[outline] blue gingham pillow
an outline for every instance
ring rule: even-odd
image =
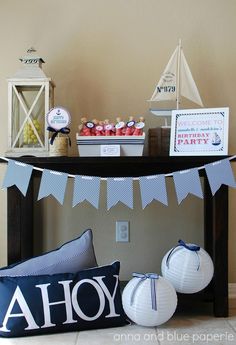
[[[44,274],[67,273],[67,272],[74,273],[84,269],[93,267],[97,266],[97,263],[94,251],[92,233],[91,229],[88,229],[79,237],[71,241],[66,243],[57,249],[21,262],[14,264],[4,268],[0,269],[0,276],[14,276],[37,275]]]

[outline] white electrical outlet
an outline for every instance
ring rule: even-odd
[[[116,221],[116,242],[129,242],[129,221]]]

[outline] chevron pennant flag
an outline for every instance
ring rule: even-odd
[[[164,205],[168,205],[167,194],[166,188],[165,175],[160,175],[144,176],[139,178],[140,189],[142,202],[142,207],[143,209],[154,200],[156,200],[164,204]]]
[[[174,171],[173,176],[175,187],[178,203],[179,205],[182,201],[182,200],[186,198],[189,193],[190,193],[198,197],[203,199],[203,195],[198,169],[194,168],[193,169],[175,172]]]
[[[67,179],[68,175],[65,173],[58,172],[45,169],[44,168],[41,180],[39,192],[38,196],[38,200],[39,200],[50,195],[54,196],[58,201],[61,204],[63,204],[64,200],[65,191],[67,183]]]
[[[3,181],[2,188],[6,188],[10,187],[14,185],[19,189],[24,196],[26,196],[27,191],[32,172],[33,168],[33,166],[27,164],[12,160],[9,160],[7,170]]]
[[[98,177],[82,176],[79,175],[75,176],[74,186],[73,199],[73,207],[82,202],[86,200],[96,208],[98,209],[99,202],[100,188],[100,178]]]
[[[229,160],[228,158],[223,160],[222,160],[212,163],[205,165],[205,168],[212,194],[213,195],[215,194],[217,190],[221,187],[222,184],[224,184],[231,187],[236,188],[236,184],[231,165]]]
[[[130,208],[133,209],[133,182],[132,178],[128,177],[129,178],[125,177],[126,178],[108,178],[107,181],[107,208],[108,210],[113,206],[117,204],[120,201]]]

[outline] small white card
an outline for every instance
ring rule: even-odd
[[[120,145],[101,145],[100,150],[100,156],[120,156]]]

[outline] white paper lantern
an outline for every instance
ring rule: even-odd
[[[176,309],[177,303],[177,296],[174,288],[167,280],[162,277],[155,274],[151,274],[133,274],[135,275],[139,275],[130,280],[124,289],[122,296],[122,303],[125,312],[130,319],[137,324],[143,326],[157,326],[163,324],[171,318]],[[152,279],[148,277],[155,275],[157,279]]]
[[[163,277],[170,281],[176,290],[177,292],[189,294],[190,293],[195,293],[205,288],[210,282],[213,276],[214,268],[212,260],[208,253],[203,249],[193,244],[185,244],[185,242],[180,240],[178,246],[174,248],[167,252],[162,261],[161,269]]]

